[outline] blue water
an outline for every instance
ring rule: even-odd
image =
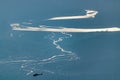
[[[0,1],[0,80],[120,80],[120,62],[119,64],[120,58],[120,37],[119,39],[120,32],[104,33],[63,33],[41,32],[27,32],[13,31],[9,24],[18,23],[25,26],[36,26],[43,25],[57,27],[66,27],[71,28],[69,27],[80,28],[93,28],[116,27],[120,27],[120,13],[119,9],[120,5],[120,0],[91,0],[87,1],[79,0],[6,0],[2,1]],[[60,16],[77,15],[81,15],[85,14],[85,9],[91,10],[95,10],[99,12],[95,18],[72,20],[50,21],[45,20],[52,17]],[[43,75],[35,77],[31,76],[35,73],[43,73]],[[27,24],[31,22],[33,24]]]

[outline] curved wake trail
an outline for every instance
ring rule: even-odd
[[[85,15],[75,16],[68,16],[56,17],[50,18],[47,20],[64,20],[75,19],[79,19],[90,18],[94,18],[98,13],[98,11],[90,10],[86,10],[85,9],[86,13]]]
[[[62,32],[61,34],[65,35],[65,37],[60,37],[56,40],[52,39],[53,43],[54,46],[55,44],[56,48],[56,49],[60,50],[63,54],[64,57],[68,57],[68,60],[76,60],[80,58],[78,57],[77,56],[74,52],[66,50],[59,45],[58,43],[63,41],[65,39],[72,37],[72,35],[67,33]]]

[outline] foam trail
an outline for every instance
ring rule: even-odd
[[[82,33],[95,32],[115,32],[120,31],[120,28],[118,27],[104,28],[98,28],[90,29],[76,28],[54,28],[40,27],[20,27],[20,24],[11,24],[11,26],[13,30],[24,31],[40,31],[53,32],[72,32],[76,33],[74,32],[78,33]]]
[[[74,58],[74,60],[78,59],[77,55],[71,51],[66,50],[61,47],[58,43],[63,41],[64,38],[68,38],[73,36],[72,35],[67,33],[61,33],[66,36],[63,37],[59,37],[56,41],[54,38],[55,36],[53,33],[54,36],[52,36],[52,40],[51,38],[53,44],[56,48],[56,49],[60,50],[63,54],[56,55],[52,56],[49,58],[41,60],[41,62],[42,62],[46,63],[44,64],[54,62],[62,60],[71,60],[69,59],[73,60]],[[68,57],[67,59],[65,58]],[[41,63],[40,62],[40,64],[41,64]]]
[[[56,47],[56,49],[61,50],[59,51],[63,52],[63,57],[64,57],[68,60],[76,60],[80,58],[78,57],[77,56],[77,55],[71,51],[67,50],[66,50],[59,45],[58,43],[63,41],[63,39],[67,38],[65,39],[72,37],[72,35],[67,33],[62,32],[63,35],[66,35],[64,37],[60,37],[56,40],[53,39],[52,42],[53,40],[53,45],[57,46]]]
[[[56,17],[50,18],[47,20],[64,20],[75,19],[79,19],[90,18],[94,18],[98,12],[99,11],[90,10],[86,10],[86,15],[76,16],[68,16]]]
[[[57,61],[58,57],[60,57],[58,58],[65,56],[63,55],[55,55],[46,59],[41,60],[41,62],[42,62],[46,63],[44,64],[53,62]]]
[[[67,51],[65,50],[59,45],[57,43],[63,40],[61,36],[58,40],[53,40],[53,44],[55,45],[57,49],[61,50],[62,52],[69,53],[73,53],[71,51]]]

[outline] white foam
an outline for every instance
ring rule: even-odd
[[[55,55],[46,59],[41,60],[41,61],[46,62],[51,62],[56,61],[54,60],[58,58],[56,57],[61,57],[65,55]]]
[[[31,71],[27,71],[29,72],[25,75],[29,75],[33,73],[34,71],[30,70]]]

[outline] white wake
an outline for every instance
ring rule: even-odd
[[[86,10],[86,14],[85,15],[77,16],[68,16],[56,17],[50,18],[47,20],[64,20],[75,19],[79,19],[90,18],[94,18],[98,12],[99,11],[90,10]]]
[[[50,27],[52,28],[48,27],[43,27],[45,26],[41,27],[28,27],[30,26],[23,27],[19,24],[11,24],[11,26],[13,30],[22,31],[39,31],[52,32],[69,32],[80,33],[84,33],[97,32],[115,32],[120,31],[120,28],[118,27],[104,28],[85,28],[87,29],[81,28],[62,28],[64,27],[60,28],[62,27],[58,28],[54,28]]]

